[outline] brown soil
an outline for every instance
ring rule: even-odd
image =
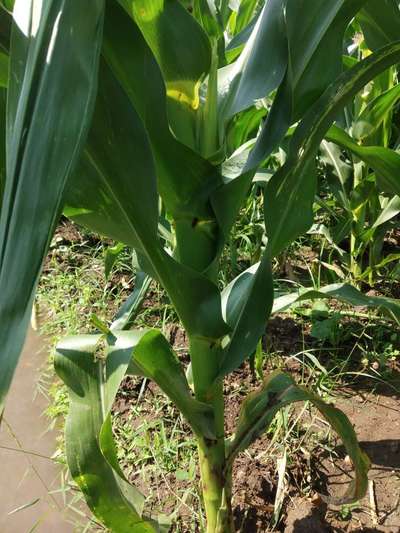
[[[62,468],[51,459],[56,447],[56,432],[49,431],[48,423],[42,414],[48,402],[37,390],[41,366],[46,362],[47,350],[42,340],[32,329],[28,335],[23,353],[7,399],[4,419],[0,428],[0,462],[1,466],[0,485],[0,533],[26,533],[32,531],[40,533],[70,533],[74,532],[73,517],[59,490]]]

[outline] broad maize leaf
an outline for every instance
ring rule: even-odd
[[[284,12],[283,2],[279,0],[269,0],[265,5],[259,16],[254,28],[237,60],[231,64],[219,70],[218,77],[218,85],[221,113],[220,119],[223,124],[235,114],[254,104],[255,100],[268,96],[270,92],[276,89],[284,77],[287,65],[287,39],[285,31]]]
[[[158,190],[169,214],[176,219],[177,245],[176,254],[180,262],[204,272],[214,260],[218,252],[215,242],[215,237],[218,233],[218,225],[209,200],[212,193],[223,182],[219,169],[188,147],[178,141],[171,132],[166,111],[166,91],[160,69],[150,49],[138,27],[116,2],[109,2],[107,8],[103,53],[106,61],[140,117],[147,132],[153,153],[156,167]],[[208,248],[200,264],[198,251]],[[183,233],[186,239],[180,238]]]
[[[62,207],[62,197],[66,181],[79,156],[90,123],[94,98],[96,93],[98,60],[101,44],[104,4],[103,0],[92,0],[84,11],[79,3],[54,0],[43,2],[35,0],[17,0],[14,7],[14,23],[11,47],[7,118],[7,174],[0,219],[0,288],[1,296],[0,321],[2,325],[0,329],[0,414],[21,351],[30,317],[34,293],[41,267]]]
[[[302,117],[308,109],[322,94],[325,90],[338,76],[342,69],[341,57],[344,33],[350,21],[367,0],[333,0],[329,2],[322,0],[316,0],[312,2],[305,0],[288,0],[286,7],[286,27],[289,53],[287,70],[285,79],[281,85],[273,103],[272,108],[247,164],[247,168],[252,168],[258,165],[267,157],[280,142],[291,124]]]
[[[166,340],[158,330],[124,332],[113,331],[106,335],[83,335],[67,338],[58,344],[55,365],[58,374],[68,388],[70,399],[70,405],[65,432],[67,461],[73,478],[81,489],[93,514],[115,533],[150,533],[168,530],[143,514],[144,496],[127,481],[118,463],[112,431],[110,412],[120,384],[126,374],[133,373],[153,379],[177,406],[197,434],[210,438],[214,438],[212,409],[194,399],[179,361]]]
[[[152,154],[143,125],[130,100],[108,66],[102,62],[100,71],[99,92],[92,125],[81,161],[67,188],[65,213],[90,228],[130,245],[143,256],[144,262],[140,267],[158,280],[167,291],[187,331],[194,335],[221,337],[228,331],[221,314],[219,292],[217,286],[201,273],[177,262],[163,249],[161,241],[158,237],[158,203],[156,173]]]
[[[196,20],[177,0],[119,0],[120,3],[135,20],[154,55],[160,67],[166,86],[168,115],[172,129],[179,140],[192,148],[196,147],[196,112],[200,105],[200,99],[199,92],[200,84],[208,73],[211,65],[211,49],[208,37]]]
[[[397,42],[372,55],[342,75],[324,94],[314,105],[306,115],[296,130],[291,142],[286,163],[268,182],[265,191],[265,217],[268,240],[267,249],[264,253],[272,257],[280,252],[299,235],[311,227],[313,219],[312,208],[315,192],[314,159],[319,145],[326,131],[343,105],[371,79],[400,58],[400,44]],[[248,298],[256,286],[258,287],[254,294],[263,294],[265,314],[257,313],[249,330],[247,313],[242,313],[235,325],[235,330],[241,333],[243,347],[236,352],[236,343],[226,348],[226,353],[231,352],[232,362],[227,354],[222,365],[221,374],[236,368],[255,348],[269,314],[267,301],[272,300],[272,284],[268,274],[262,275],[260,269],[248,283],[237,285],[244,299]],[[232,187],[237,183],[240,194],[245,191],[246,175],[240,175],[228,184]],[[248,344],[243,341],[252,339]],[[225,315],[229,319],[229,310]],[[234,205],[232,197],[230,206]],[[255,331],[259,331],[258,338]]]
[[[224,350],[221,361],[220,372],[221,376],[228,374],[235,369],[255,351],[258,341],[265,329],[266,322],[271,312],[273,301],[273,283],[269,252],[264,252],[261,262],[242,273],[225,288],[222,294],[223,315],[225,320],[232,330],[228,346]]]
[[[66,456],[71,475],[82,491],[93,514],[115,533],[154,533],[160,530],[155,522],[142,517],[144,501],[143,495],[127,481],[118,464],[112,433],[110,414],[113,401],[131,360],[133,345],[138,343],[143,334],[130,332],[128,343],[123,335],[112,340],[113,344],[106,353],[104,335],[84,335],[65,339],[58,345],[55,360],[55,370],[68,388],[70,403],[65,430]]]

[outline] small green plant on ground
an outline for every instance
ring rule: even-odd
[[[377,307],[399,320],[400,306],[396,300],[364,295],[348,284],[309,289],[275,298],[271,262],[312,225],[316,178],[316,157],[320,145],[340,113],[368,83],[400,61],[400,43],[384,32],[386,43],[343,71],[342,44],[351,22],[357,14],[367,30],[381,34],[392,14],[387,6],[382,11],[385,20],[373,20],[376,1],[351,0],[310,2],[306,12],[297,0],[271,0],[232,7],[230,2],[196,2],[187,9],[177,0],[93,0],[83,8],[79,3],[50,0],[46,2],[15,0],[10,51],[6,30],[3,37],[4,89],[7,93],[6,164],[7,175],[2,203],[0,231],[1,350],[0,398],[2,406],[19,356],[40,271],[61,211],[78,223],[132,248],[138,269],[136,290],[111,321],[95,307],[91,314],[94,333],[68,337],[58,344],[54,367],[68,389],[70,402],[66,428],[66,455],[71,474],[97,519],[116,533],[165,531],[169,526],[146,506],[143,495],[121,470],[112,429],[112,407],[123,379],[129,374],[155,382],[185,418],[196,440],[207,533],[228,533],[234,530],[231,500],[232,471],[236,458],[265,432],[281,409],[298,402],[311,402],[342,439],[355,471],[355,478],[340,502],[356,502],[366,491],[369,460],[361,450],[348,417],[280,370],[269,373],[261,386],[242,401],[232,435],[226,435],[223,380],[255,352],[269,316],[305,299],[335,298],[354,305]],[[243,204],[254,187],[262,187],[265,236],[259,232],[252,265],[220,289],[221,258]],[[133,328],[132,321],[150,277],[163,288],[187,335],[190,363],[180,360],[160,328]],[[1,10],[5,28],[9,28],[9,13]]]

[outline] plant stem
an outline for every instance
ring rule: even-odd
[[[365,216],[365,207],[361,206],[353,210],[353,217],[350,241],[350,270],[353,277],[353,283],[357,288],[359,285],[359,277],[362,271],[362,254],[359,253],[358,246],[360,226]],[[354,163],[353,190],[355,190],[362,181],[364,172],[364,166],[362,162],[358,161]]]
[[[224,410],[223,380],[214,380],[218,372],[218,364],[220,347],[208,339],[191,338],[190,343],[190,349],[192,364],[193,379],[196,398],[200,401],[212,406],[214,414],[214,428],[216,439],[212,440],[198,437],[198,445],[203,496],[207,523],[206,533],[230,533],[234,532],[231,504],[231,492],[230,488],[231,482],[225,474]]]

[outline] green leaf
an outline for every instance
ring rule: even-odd
[[[310,3],[306,0],[288,0],[286,8],[286,18],[289,43],[290,73],[290,81],[293,97],[293,116],[295,120],[303,116],[305,111],[321,96],[324,91],[342,72],[342,57],[343,39],[346,28],[354,16],[366,2],[366,0],[332,0],[328,3],[324,0],[317,0]]]
[[[8,86],[8,75],[9,63],[9,59],[8,55],[0,51],[0,88],[7,88]]]
[[[142,334],[131,332],[127,343],[126,336],[120,336],[105,358],[96,356],[105,338],[100,335],[84,335],[65,339],[58,345],[55,360],[56,372],[68,388],[70,402],[65,431],[66,452],[68,465],[73,478],[83,492],[88,505],[96,517],[105,525],[116,533],[142,533],[159,531],[157,525],[142,516],[144,498],[136,488],[127,482],[117,462],[115,445],[112,434],[110,412],[114,399],[132,356],[132,341],[138,342]]]
[[[335,313],[332,317],[320,320],[313,320],[312,327],[310,332],[310,336],[321,341],[327,340],[333,343],[337,342],[338,334],[339,330],[338,329],[340,318],[340,313]]]
[[[207,269],[217,253],[215,246],[215,235],[218,230],[214,214],[209,201],[210,195],[223,182],[219,170],[189,148],[177,141],[171,133],[166,113],[166,96],[164,84],[158,65],[137,26],[114,1],[107,4],[103,54],[119,83],[124,90],[141,119],[149,137],[156,165],[158,189],[167,211],[176,221],[176,233],[183,232],[191,236],[186,240],[187,250],[181,246],[182,239],[178,238],[178,247],[177,252],[180,261],[203,271]],[[201,266],[197,264],[199,246],[208,245],[209,251],[206,259]]]
[[[400,12],[396,0],[369,0],[357,16],[366,40],[368,47],[372,50],[376,50],[398,39],[400,28]]]
[[[280,313],[290,308],[293,304],[308,300],[319,299],[336,299],[352,306],[357,306],[375,309],[388,316],[400,324],[400,301],[395,299],[378,296],[371,296],[365,295],[353,286],[342,283],[330,285],[323,287],[318,290],[313,288],[303,288],[295,292],[275,298],[272,313]]]
[[[334,142],[342,147],[351,151],[364,161],[376,172],[378,183],[384,192],[400,195],[400,154],[391,149],[378,146],[363,146],[358,144],[342,129],[335,125],[330,128],[325,137],[330,141]]]
[[[400,200],[399,196],[395,196],[390,199],[386,206],[383,209],[374,223],[372,227],[376,228],[383,224],[384,224],[396,216],[400,213]]]
[[[201,403],[193,398],[181,365],[162,334],[155,330],[145,331],[113,332],[113,336],[85,335],[67,338],[58,345],[55,361],[56,371],[69,389],[70,405],[66,426],[66,447],[67,459],[71,474],[83,492],[89,506],[97,518],[113,531],[124,533],[130,531],[159,531],[154,523],[142,515],[143,498],[136,488],[127,482],[118,464],[111,428],[110,411],[121,382],[126,373],[134,373],[153,379],[177,406],[197,434],[210,439],[215,438],[213,427],[213,415],[210,406]]]
[[[137,271],[135,277],[135,284],[134,289],[130,295],[125,301],[118,311],[110,327],[111,330],[121,330],[130,329],[135,319],[141,308],[143,302],[146,297],[148,291],[151,283],[151,277],[140,271]]]
[[[291,377],[279,371],[275,371],[266,380],[261,388],[247,396],[242,404],[234,438],[229,447],[227,461],[228,465],[232,464],[233,460],[238,453],[245,449],[261,435],[270,425],[277,412],[282,408],[295,402],[311,401],[340,437],[353,464],[356,476],[343,496],[339,498],[327,498],[327,502],[337,504],[354,502],[364,497],[368,484],[367,474],[370,464],[368,457],[359,447],[353,426],[345,414],[333,406],[325,403],[319,397],[302,387],[297,385]]]
[[[143,253],[148,246],[153,246],[157,238],[158,218],[158,201],[155,169],[151,149],[143,126],[130,101],[105,63],[100,62],[98,94],[91,127],[82,158],[74,174],[69,181],[65,194],[65,214],[95,231],[136,248]],[[113,102],[112,109],[109,102]]]
[[[259,0],[241,0],[239,8],[236,18],[235,27],[235,34],[239,33],[248,26],[255,14],[257,10],[259,4]]]
[[[0,214],[4,190],[6,179],[6,155],[5,151],[6,141],[5,137],[6,131],[3,126],[0,130]],[[6,113],[7,91],[3,87],[0,91],[0,123],[5,124],[6,117]]]
[[[50,0],[42,3],[31,1],[17,0],[14,10],[14,24],[11,49],[7,120],[7,175],[0,220],[0,291],[2,296],[0,341],[2,346],[0,357],[0,413],[15,369],[25,336],[38,277],[61,209],[62,195],[66,181],[80,153],[90,121],[96,88],[98,59],[102,38],[103,0],[95,0],[83,11],[78,3]],[[32,11],[35,7],[35,23],[32,23]]]
[[[199,91],[200,83],[208,73],[211,65],[211,51],[209,39],[198,23],[177,0],[119,0],[120,3],[135,20],[154,55],[159,65],[165,81],[168,100],[168,113],[172,128],[176,136],[184,143],[193,148],[196,146],[196,118],[195,113],[200,104]]]
[[[222,319],[218,287],[201,274],[177,262],[164,250],[158,237],[158,202],[156,184],[156,174],[152,154],[144,128],[128,97],[122,89],[108,66],[102,61],[100,72],[98,96],[92,125],[81,162],[69,184],[66,196],[67,207],[64,212],[79,222],[94,230],[131,246],[144,257],[145,263],[140,267],[161,282],[168,293],[187,331],[193,334],[220,337],[228,330]],[[114,103],[110,108],[109,101]]]
[[[236,180],[231,180],[214,194],[213,203],[218,217],[226,216],[219,204],[226,208],[226,195],[234,197],[230,202],[235,207],[239,205],[250,184],[255,170],[282,140],[294,117],[300,117],[308,106],[320,96],[329,83],[333,81],[341,69],[341,61],[326,63],[326,51],[330,50],[333,57],[341,56],[343,34],[348,23],[365,0],[338,0],[329,4],[320,0],[304,9],[303,2],[290,1],[286,7],[287,30],[289,41],[289,69],[275,96],[274,102],[255,145],[243,169],[247,176],[241,176]],[[315,176],[312,163],[306,157],[299,158],[297,152],[292,159],[309,167],[298,169],[299,174],[289,175],[290,162],[270,180],[266,190],[266,200],[273,210],[266,215],[273,223],[270,227],[271,247],[272,256],[277,253],[302,232],[307,230],[312,220],[311,206],[315,189]],[[331,122],[334,115],[354,93],[350,93],[339,105],[333,97],[334,91],[345,78],[341,77],[332,86],[329,99],[321,97],[320,106],[316,103],[314,109],[306,114],[308,124],[322,116],[326,110],[332,113]],[[302,198],[302,209],[295,208],[293,203],[286,201],[286,196],[290,193],[292,201]],[[303,20],[302,32],[298,31],[298,20]],[[280,242],[279,234],[282,228],[287,229]],[[293,213],[297,214],[297,220],[293,217],[290,229],[290,217]],[[280,226],[274,231],[275,222]],[[318,146],[313,146],[315,154]],[[301,195],[303,187],[306,193]],[[365,75],[365,83],[369,81]],[[371,73],[372,78],[377,74]]]
[[[265,250],[261,262],[242,273],[225,288],[222,294],[223,315],[225,320],[232,329],[229,342],[223,353],[220,369],[220,376],[225,375],[240,366],[243,361],[253,353],[261,336],[265,330],[266,324],[272,309],[273,299],[273,281],[269,254]]]
[[[218,174],[212,165],[175,139],[171,133],[166,112],[166,93],[163,79],[158,65],[150,49],[136,24],[124,12],[116,2],[108,2],[106,13],[103,54],[114,75],[129,98],[142,121],[151,142],[157,169],[159,192],[165,203],[167,210],[173,215],[183,215],[201,218],[210,215],[205,206],[207,195],[219,185]]]
[[[266,231],[268,238],[268,248],[272,256],[276,256],[298,236],[307,231],[312,225],[314,217],[313,210],[313,204],[316,191],[316,174],[315,163],[312,158],[297,172],[288,172],[285,166],[278,171],[268,183],[265,191],[264,212]]]
[[[2,0],[0,3],[3,6],[8,10],[11,12],[13,11],[15,0]]]
[[[113,246],[109,246],[106,250],[104,256],[104,270],[105,278],[108,279],[114,266],[120,255],[125,248],[124,243],[119,242]]]
[[[218,77],[221,111],[221,122],[223,123],[237,113],[252,105],[256,99],[264,98],[281,83],[285,73],[287,62],[287,44],[285,32],[283,4],[281,0],[269,0],[265,5],[251,34],[245,46],[238,59],[233,63],[219,70]]]
[[[10,46],[11,35],[12,21],[12,15],[11,10],[7,6],[5,2],[0,2],[0,48],[4,53],[9,54]]]
[[[223,38],[223,33],[224,29],[222,25],[222,21],[218,10],[213,0],[194,0],[193,13],[198,22],[203,28],[210,39],[216,39]]]
[[[167,396],[172,400],[189,423],[196,434],[201,437],[205,437],[209,439],[215,439],[213,413],[212,409],[208,404],[204,404],[194,399],[182,368],[181,364],[165,338],[158,330],[150,330],[145,334],[136,347],[134,351],[134,364],[142,371],[144,375],[155,381]]]
[[[265,159],[281,141],[290,125],[295,121],[300,119],[308,109],[323,93],[328,86],[335,80],[342,70],[342,47],[344,33],[348,24],[366,0],[333,0],[329,2],[318,0],[311,2],[304,0],[288,0],[286,7],[286,23],[289,55],[288,68],[285,79],[281,85],[254,149],[245,168],[253,168]]]
[[[362,141],[375,133],[400,98],[400,84],[395,85],[395,86],[379,95],[370,102],[368,104],[356,120],[352,127],[352,134],[357,140]]]
[[[351,175],[353,168],[347,162],[343,161],[341,148],[334,143],[330,143],[324,140],[323,140],[320,147],[321,155],[320,153],[321,161],[326,165],[325,177],[333,194],[338,202],[346,211],[351,212],[350,201],[346,185]]]
[[[241,32],[237,34],[231,39],[226,47],[225,52],[226,59],[228,64],[232,63],[239,56],[248,40],[257,22],[258,18],[257,15]]]
[[[312,200],[311,196],[313,184],[311,177],[312,162],[323,138],[339,112],[350,98],[354,96],[369,81],[393,64],[400,60],[400,42],[398,41],[372,54],[352,68],[346,71],[331,85],[306,114],[296,130],[291,140],[286,162],[268,183],[265,193],[266,203],[265,211],[267,232],[269,240],[268,245],[272,255],[276,255],[307,228],[311,226],[312,214],[310,209]],[[303,186],[307,192],[307,198],[301,193]]]

